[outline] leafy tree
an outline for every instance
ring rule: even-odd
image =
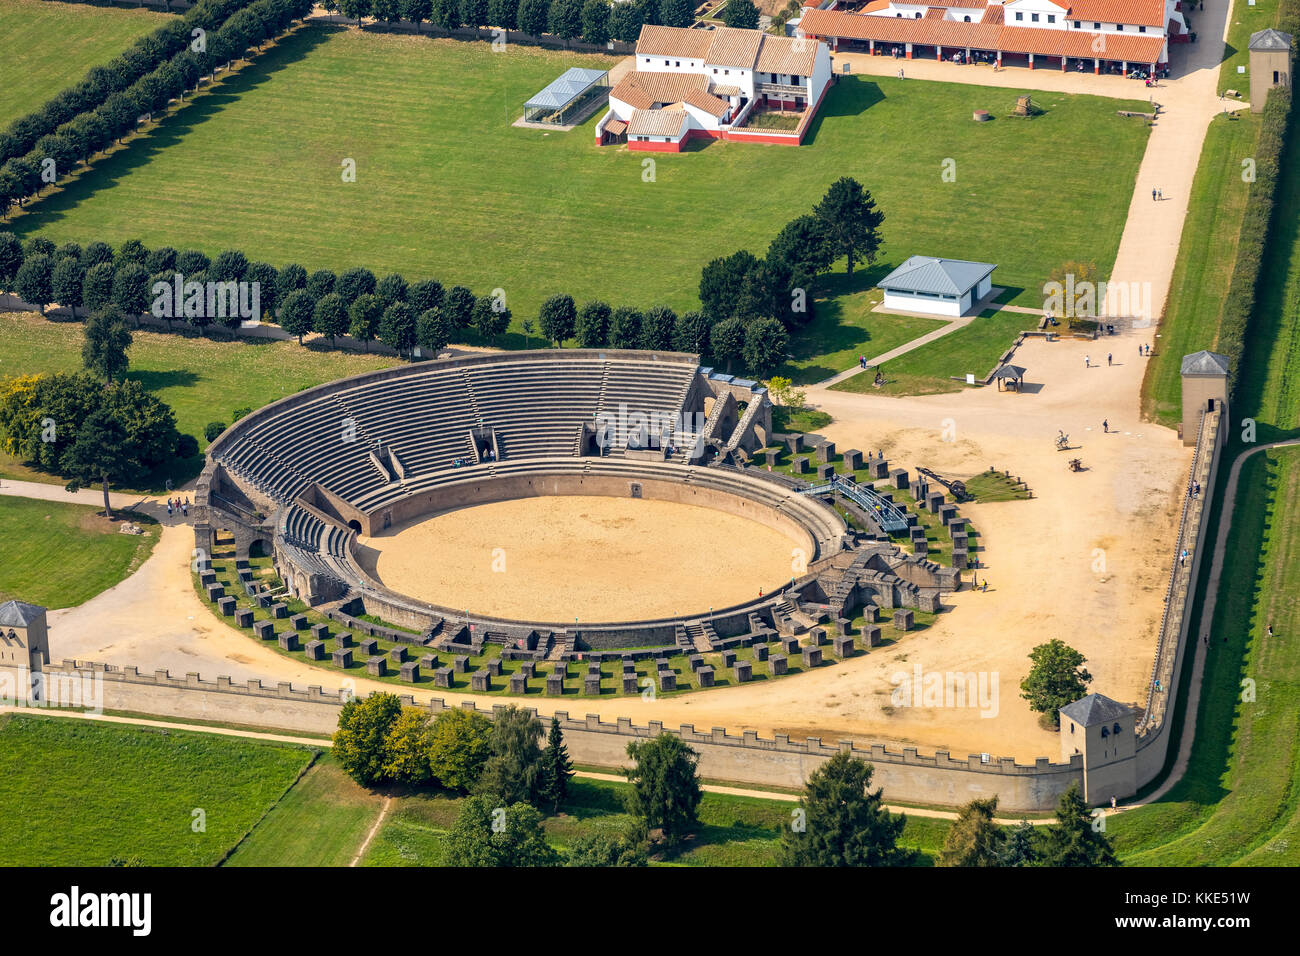
[[[518,22],[519,0],[489,0],[488,18],[491,25],[507,30],[515,30]]]
[[[119,259],[119,263],[115,268],[112,287],[112,302],[127,315],[137,315],[148,311],[150,304],[150,276],[142,265],[132,262],[122,264]]]
[[[168,245],[150,251],[142,263],[150,274],[174,270],[177,262],[177,251]]]
[[[12,233],[4,232],[0,234],[0,290],[10,290],[23,261],[23,254],[21,244]]]
[[[627,801],[627,811],[640,820],[646,829],[660,829],[667,845],[674,846],[697,821],[696,812],[702,796],[697,772],[698,754],[678,737],[667,732],[649,740],[629,742],[627,749],[628,756],[635,762],[635,767],[626,772],[632,789]]]
[[[258,262],[250,265],[245,274],[245,281],[256,285],[258,293],[258,307],[261,314],[274,314],[278,301],[278,272],[271,264]],[[260,315],[253,317],[260,319]]]
[[[643,316],[640,347],[646,350],[661,351],[672,350],[673,340],[677,319],[675,312],[666,306],[655,306],[646,311]]]
[[[432,0],[432,9],[431,20],[439,26],[447,30],[455,30],[461,26],[459,0]]]
[[[419,24],[423,21],[429,20],[432,14],[432,0],[401,0],[400,10],[402,18],[412,22],[416,25],[417,32],[419,29]]]
[[[314,301],[334,291],[337,276],[330,270],[319,270],[310,274],[307,278],[305,288]]]
[[[578,37],[582,31],[582,0],[552,0],[550,7],[548,24],[550,33],[566,41]]]
[[[44,256],[54,259],[56,255],[56,247],[52,241],[42,236],[38,236],[27,239],[23,244],[23,253],[25,258],[32,258],[38,256]]]
[[[783,325],[775,318],[759,318],[748,323],[745,330],[745,338],[742,356],[749,373],[758,377],[765,377],[786,360],[789,337]]]
[[[416,315],[406,302],[395,302],[384,310],[379,323],[378,336],[380,340],[401,355],[407,354],[414,347],[416,327]]]
[[[331,344],[335,344],[337,336],[347,333],[349,322],[348,310],[341,295],[336,292],[326,295],[316,302],[313,312],[313,330],[330,338]]]
[[[495,344],[497,337],[506,331],[509,325],[511,314],[508,309],[497,310],[493,299],[483,297],[476,301],[473,311],[473,324],[479,335]]]
[[[115,306],[90,314],[85,327],[82,354],[83,365],[86,370],[108,381],[124,377],[129,365],[127,351],[131,346],[133,339],[121,310]]]
[[[428,279],[412,284],[409,289],[406,300],[416,312],[422,314],[427,311],[441,307],[445,298],[445,294],[442,284],[435,279]]]
[[[734,360],[742,358],[746,341],[746,323],[737,315],[719,322],[712,327],[710,334],[711,349],[715,361],[724,362],[729,373]]]
[[[877,209],[871,194],[852,178],[843,177],[833,183],[823,198],[814,209],[814,213],[825,224],[828,243],[836,255],[847,256],[847,273],[851,277],[856,260],[870,264],[875,261],[881,240],[879,228],[885,216]]]
[[[97,311],[113,304],[112,291],[115,271],[112,262],[102,262],[87,268],[83,281],[82,296],[82,303],[88,311]]]
[[[207,273],[211,265],[211,260],[207,255],[198,250],[184,250],[177,254],[175,266],[177,271],[188,279],[199,272]],[[286,290],[291,291],[302,286],[299,285]]]
[[[204,435],[206,440],[210,443],[216,440],[217,437],[224,432],[227,427],[226,423],[217,421],[207,423],[204,429]]]
[[[610,347],[618,349],[635,349],[640,345],[642,316],[638,310],[627,307],[620,307],[613,311],[610,322],[609,341]]]
[[[521,324],[521,328],[525,335],[525,348],[527,349],[529,345],[529,338],[535,329],[535,325],[532,319],[525,319]]]
[[[338,727],[333,737],[333,753],[343,770],[359,784],[369,787],[388,779],[384,768],[386,753],[386,741],[403,709],[397,695],[386,693],[375,693],[364,699],[351,698],[344,704],[339,717]]]
[[[305,268],[297,264],[287,264],[280,269],[277,280],[277,298],[282,303],[293,291],[306,288],[307,274]],[[181,265],[178,257],[177,270],[186,273],[185,269]]]
[[[518,26],[521,31],[538,37],[546,31],[549,23],[550,0],[521,0],[517,16]]]
[[[447,292],[442,309],[452,327],[457,331],[464,330],[471,327],[473,319],[473,311],[476,299],[472,292],[467,288],[459,285],[453,287]]]
[[[25,258],[18,270],[14,284],[14,289],[20,298],[27,302],[38,306],[40,313],[44,316],[44,309],[53,299],[53,281],[54,262],[49,255],[39,254]]]
[[[613,4],[610,13],[610,33],[613,38],[623,43],[634,43],[638,38],[642,25],[642,21],[633,2],[619,2]]]
[[[207,271],[213,281],[223,282],[232,281],[236,282],[242,281],[249,265],[248,261],[244,253],[237,250],[228,250],[219,254]]]
[[[1003,832],[1000,826],[994,822],[998,800],[996,796],[985,800],[974,799],[961,808],[957,820],[948,831],[938,865],[948,867],[987,867],[999,865],[1000,854],[1004,840]]]
[[[611,38],[611,8],[609,0],[586,0],[581,9],[581,35],[583,40],[588,43],[598,45],[605,45]]]
[[[288,333],[297,337],[300,346],[306,334],[313,330],[315,301],[312,295],[304,288],[292,292],[281,302],[278,315],[279,325]]]
[[[814,276],[828,270],[833,262],[834,252],[831,247],[825,224],[817,215],[806,215],[797,218],[786,224],[769,246],[766,258],[783,261],[794,270]]]
[[[344,16],[355,21],[360,27],[362,19],[371,13],[371,0],[337,0],[338,7]]]
[[[72,317],[76,319],[76,309],[83,303],[83,285],[85,277],[85,270],[78,258],[68,256],[58,260],[53,270],[51,280],[51,288],[54,301],[71,309]]]
[[[559,866],[562,861],[560,854],[546,842],[540,812],[522,801],[504,808],[488,796],[475,796],[464,801],[460,814],[445,836],[443,865],[455,867],[526,867]]]
[[[66,258],[72,258],[80,263],[83,255],[83,250],[80,244],[73,242],[68,242],[58,247],[56,252],[53,257],[56,261],[56,265]]]
[[[544,805],[549,804],[553,812],[557,812],[559,805],[568,797],[569,783],[573,771],[558,719],[552,715],[547,745],[541,754],[537,783],[537,797]]]
[[[349,334],[354,338],[366,343],[374,339],[378,333],[379,323],[383,313],[383,306],[381,301],[375,294],[361,294],[352,304],[349,310]]]
[[[405,302],[407,298],[408,285],[405,279],[399,274],[394,273],[386,276],[378,282],[373,290],[383,303],[386,308],[397,302]]]
[[[699,291],[699,296],[704,312],[717,321],[737,315],[736,304],[740,298],[747,276],[758,268],[759,260],[745,249],[728,256],[717,258],[708,263],[702,270]]]
[[[799,410],[805,408],[806,392],[794,388],[792,380],[788,377],[774,376],[767,383],[768,392],[773,402],[777,405]]]
[[[1042,864],[1055,867],[1107,867],[1118,866],[1119,862],[1103,829],[1094,826],[1094,813],[1082,798],[1078,784],[1074,782],[1058,800],[1057,823],[1048,826],[1041,840]]]
[[[1086,695],[1091,676],[1082,666],[1086,659],[1081,653],[1067,645],[1057,637],[1048,642],[1034,647],[1029,654],[1032,665],[1029,673],[1021,683],[1021,697],[1029,702],[1031,709],[1043,713],[1059,728],[1059,708]]]
[[[755,30],[759,27],[759,11],[751,0],[728,0],[723,12],[723,23],[729,27]]]
[[[401,19],[401,12],[399,0],[371,0],[371,14],[375,19],[388,23],[393,23]]]
[[[709,337],[713,322],[701,311],[695,310],[683,314],[678,318],[674,332],[672,346],[676,351],[700,354],[702,362],[709,357]]]
[[[493,723],[481,714],[459,709],[441,711],[434,720],[429,732],[429,765],[434,778],[446,789],[467,792],[475,785],[491,752],[490,741]]]
[[[905,825],[905,815],[892,816],[883,805],[882,790],[868,791],[873,773],[871,765],[840,750],[809,776],[798,806],[803,811],[802,828],[785,830],[782,835],[781,864],[787,866],[893,866],[910,862],[912,853],[896,845]]]
[[[383,750],[384,754],[382,772],[384,778],[400,784],[417,786],[427,784],[432,778],[429,762],[428,733],[431,721],[428,712],[412,707],[403,707],[391,725],[384,739]]]
[[[424,311],[417,320],[416,331],[416,343],[427,357],[436,358],[439,352],[448,346],[451,340],[452,330],[447,320],[440,309],[435,308]]]
[[[659,21],[662,25],[682,28],[691,26],[694,20],[694,0],[660,0],[659,7]]]
[[[591,301],[584,304],[577,312],[575,324],[575,335],[579,346],[583,348],[601,348],[606,346],[608,341],[608,332],[612,311],[606,303],[598,301]]]
[[[640,867],[648,865],[648,858],[643,844],[624,834],[599,831],[581,835],[569,844],[566,867]]]
[[[150,252],[140,239],[128,239],[120,247],[116,257],[118,263],[128,262],[143,266]]]
[[[335,292],[340,295],[346,306],[350,307],[359,296],[376,292],[376,278],[370,270],[359,267],[347,270],[340,275],[335,286]]]
[[[488,25],[488,0],[460,0],[460,18],[462,23],[467,26],[478,28]]]
[[[476,787],[478,792],[495,798],[499,804],[532,802],[536,794],[541,766],[541,751],[538,745],[544,731],[540,722],[530,711],[511,705],[500,711],[493,720],[489,743],[491,754],[486,762]]]
[[[1039,865],[1038,836],[1036,827],[1022,819],[1019,824],[1007,831],[999,851],[997,865],[1003,867],[1022,867]]]
[[[564,340],[573,336],[576,322],[576,309],[572,297],[567,295],[552,295],[542,304],[539,314],[539,326],[542,333],[557,347],[562,347]]]
[[[71,478],[66,488],[73,493],[98,481],[102,486],[105,516],[112,521],[113,515],[110,500],[110,484],[116,483],[124,478],[129,452],[129,443],[124,426],[107,408],[98,408],[92,412],[78,428],[74,442],[62,458],[61,467]]]
[[[96,265],[107,263],[112,264],[115,260],[115,253],[110,245],[101,241],[96,241],[88,244],[85,248],[82,261],[88,270]]]

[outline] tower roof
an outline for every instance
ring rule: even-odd
[[[7,626],[28,627],[34,621],[43,617],[47,608],[13,600],[0,604],[0,626]]]
[[[1181,375],[1186,376],[1213,376],[1220,377],[1228,375],[1230,362],[1227,356],[1205,350],[1184,356],[1181,365]]]
[[[1110,722],[1133,713],[1133,709],[1101,694],[1093,693],[1081,699],[1061,707],[1059,712],[1085,728]]]
[[[1270,28],[1251,34],[1248,46],[1249,50],[1274,51],[1286,51],[1291,48],[1292,35]]]

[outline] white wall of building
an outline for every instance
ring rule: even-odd
[[[965,306],[962,300],[955,297],[947,299],[926,295],[910,294],[885,290],[883,304],[886,309],[954,317],[962,316],[964,308],[969,307],[969,293],[964,298]]]

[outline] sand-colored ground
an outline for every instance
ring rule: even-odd
[[[375,573],[387,586],[418,599],[492,616],[554,624],[614,622],[700,614],[738,604],[778,588],[792,577],[792,553],[798,544],[775,530],[748,519],[697,506],[656,500],[586,496],[556,496],[521,499],[459,509],[399,526],[378,537],[362,539],[362,545],[376,551]]]

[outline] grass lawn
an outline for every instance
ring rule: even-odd
[[[216,864],[294,782],[313,757],[311,751],[299,747],[168,730],[101,724],[69,718],[17,715],[0,715],[0,802],[7,810],[0,818],[0,864],[11,866],[103,866],[113,859],[137,858],[149,866],[203,866]],[[205,811],[204,830],[194,831],[195,810]]]
[[[745,247],[761,255],[782,224],[809,210],[838,176],[853,175],[871,189],[887,218],[879,274],[916,251],[999,262],[998,280],[1030,304],[1050,268],[1068,259],[1093,260],[1104,273],[1113,261],[1147,130],[1114,115],[1120,101],[1062,94],[1036,95],[1046,113],[1030,122],[971,123],[972,109],[1013,103],[1017,90],[840,76],[802,148],[716,142],[678,155],[655,157],[651,182],[641,154],[592,146],[593,118],[571,133],[548,133],[511,127],[525,100],[569,66],[609,66],[610,58],[545,51],[516,44],[497,54],[487,44],[363,32],[318,24],[298,32],[239,73],[13,221],[22,236],[43,232],[57,241],[142,238],[147,244],[244,249],[252,259],[340,269],[354,265],[471,285],[478,293],[504,288],[518,326],[552,292],[615,299],[615,304],[695,306],[698,270],[711,259]],[[1089,230],[1060,229],[1081,207],[1094,210]],[[342,183],[341,163],[356,160],[356,182]],[[1061,143],[1098,142],[1107,149],[1061,149]],[[955,161],[956,182],[941,179],[946,159]]]
[[[833,385],[832,389],[852,392],[897,395],[914,395],[958,391],[968,386],[950,377],[972,374],[981,379],[994,368],[1003,352],[1011,346],[1019,332],[1036,328],[1040,316],[1026,313],[998,311],[982,314],[966,326],[906,353],[887,363],[883,369],[888,383],[878,389],[873,385],[874,373],[869,370]]]
[[[353,374],[398,364],[396,358],[299,347],[295,342],[255,340],[231,342],[136,330],[130,352],[131,376],[174,409],[180,431],[196,436],[202,449],[207,446],[203,433],[206,423],[216,420],[230,424],[232,411],[241,407],[255,408],[308,387]],[[44,321],[34,314],[0,313],[0,377],[47,372],[75,372],[81,368],[82,323]],[[53,480],[0,453],[0,476],[28,480]],[[177,465],[184,470],[172,478],[190,478],[202,466],[200,457]]]
[[[0,5],[0,74],[0,129],[33,110],[65,88],[80,80],[91,67],[106,63],[128,48],[136,38],[152,31],[168,21],[168,15],[149,9],[96,8],[76,3],[52,3],[47,0],[5,0]]]
[[[1181,361],[1184,355],[1203,349],[1216,349],[1220,319],[1236,257],[1239,234],[1249,187],[1242,179],[1242,159],[1253,156],[1260,127],[1259,118],[1248,113],[1232,121],[1220,114],[1210,124],[1195,177],[1166,310],[1158,330],[1159,336],[1144,378],[1142,400],[1143,415],[1172,428],[1181,420]],[[1242,7],[1252,15],[1255,8]]]
[[[121,534],[122,523],[109,523],[94,506],[5,496],[0,499],[0,540],[3,544],[3,554],[0,558],[0,602],[13,598],[57,609],[79,605],[129,576],[146,560],[160,537],[160,526],[150,517],[130,514],[128,519],[144,527],[144,535]]]
[[[869,287],[856,273],[851,281],[842,273],[821,278],[812,322],[791,338],[789,359],[774,374],[789,377],[795,385],[814,384],[855,365],[861,355],[866,355],[869,360],[941,327],[943,320],[875,313],[871,310],[881,302],[882,290]]]
[[[1249,58],[1248,45],[1251,34],[1278,25],[1280,10],[1278,0],[1255,0],[1254,6],[1247,2],[1232,4],[1227,38],[1224,51],[1225,59],[1221,65],[1218,87],[1220,92],[1226,89],[1235,89],[1241,92],[1243,100],[1249,98]],[[1192,29],[1196,29],[1196,15],[1192,14]],[[1238,67],[1245,67],[1245,72],[1238,73]]]

